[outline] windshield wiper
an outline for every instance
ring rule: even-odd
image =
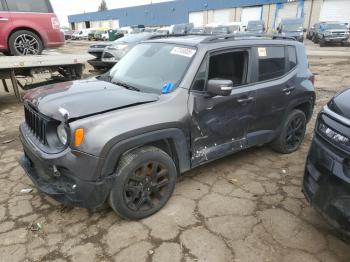
[[[119,81],[112,81],[112,83],[123,87],[129,90],[131,90],[135,91],[140,92],[140,89],[137,88],[126,83]]]

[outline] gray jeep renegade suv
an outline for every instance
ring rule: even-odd
[[[278,37],[241,35],[207,36],[197,35],[165,38],[143,42],[135,47],[106,75],[86,80],[61,83],[38,88],[26,94],[24,103],[25,121],[20,127],[20,135],[25,154],[20,162],[28,175],[39,189],[65,205],[95,208],[108,201],[113,209],[124,218],[140,219],[151,215],[163,207],[172,194],[178,175],[193,168],[211,161],[256,145],[270,144],[277,152],[290,153],[298,149],[304,138],[306,125],[312,114],[315,98],[313,83],[314,78],[308,67],[308,62],[303,45],[295,41],[282,39]]]

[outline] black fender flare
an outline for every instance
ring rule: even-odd
[[[120,141],[114,144],[110,149],[103,162],[104,162],[101,171],[101,176],[105,176],[113,174],[115,170],[117,163],[122,155],[126,152],[130,150],[141,146],[147,144],[161,140],[170,139],[174,142],[176,156],[177,156],[180,174],[189,170],[191,167],[189,148],[186,137],[182,130],[177,128],[169,128],[160,130],[152,131],[131,137]]]
[[[288,106],[288,107],[283,118],[284,119],[286,119],[289,114],[296,108],[301,105],[307,103],[310,105],[311,113],[311,114],[307,120],[309,122],[312,116],[312,112],[315,104],[315,98],[310,96],[310,97],[302,99],[296,99],[292,101],[291,102]]]

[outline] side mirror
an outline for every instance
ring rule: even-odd
[[[304,27],[303,32],[307,32],[306,27],[305,29]]]
[[[207,91],[210,95],[217,96],[228,96],[230,95],[232,90],[233,90],[233,83],[231,80],[217,79],[212,79],[208,81],[207,87]]]

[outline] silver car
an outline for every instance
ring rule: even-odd
[[[119,39],[113,42],[113,44],[105,48],[102,57],[102,61],[106,66],[111,67],[112,67],[124,56],[136,45],[141,42],[156,37],[155,35],[151,33],[144,32],[142,33],[134,34],[130,34]]]

